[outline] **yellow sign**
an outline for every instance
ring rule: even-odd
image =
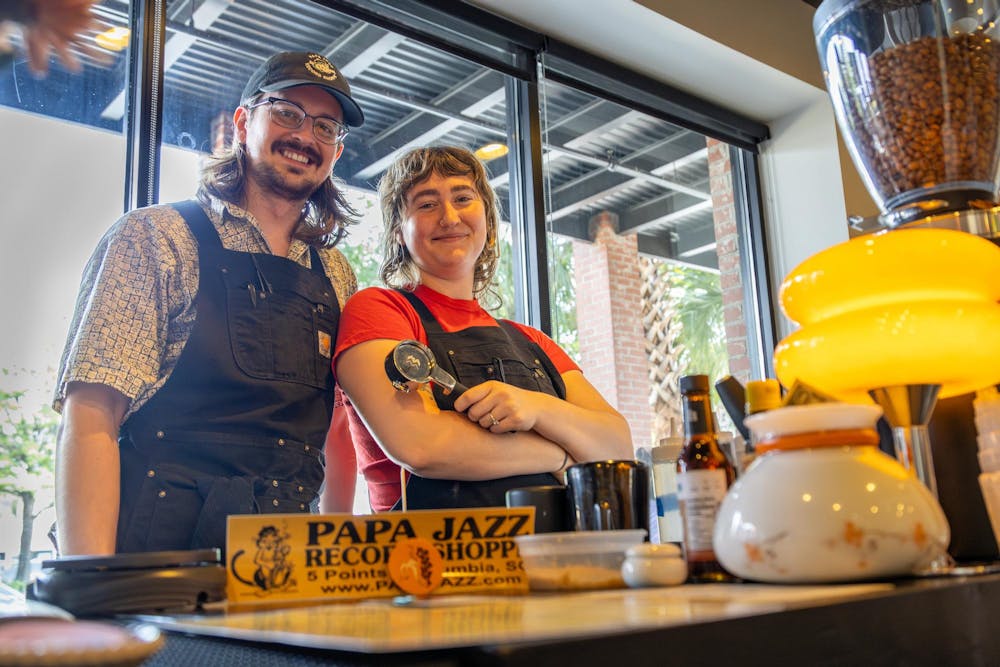
[[[461,509],[459,510],[425,510],[356,516],[348,514],[307,515],[299,514],[234,515],[228,518],[227,549],[227,596],[229,603],[246,604],[312,600],[343,600],[394,596],[406,593],[437,594],[480,592],[528,592],[527,577],[513,537],[533,533],[535,507]]]

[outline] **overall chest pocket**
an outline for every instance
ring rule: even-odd
[[[542,392],[554,395],[555,393],[550,380],[540,363],[534,360],[526,361],[509,355],[503,356],[498,354],[490,355],[488,351],[485,356],[458,358],[457,354],[452,356],[451,360],[458,378],[469,387],[491,380],[501,381],[520,388]]]
[[[238,276],[229,274],[226,278],[226,307],[230,341],[236,363],[243,372],[252,377],[260,379],[296,382],[327,390],[332,389],[331,351],[335,341],[339,311],[299,290],[276,288],[262,289],[251,280],[239,280]]]

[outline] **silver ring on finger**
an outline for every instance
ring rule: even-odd
[[[495,426],[499,424],[499,419],[498,421],[492,413],[493,412],[489,412],[488,415],[491,421],[491,426]]]

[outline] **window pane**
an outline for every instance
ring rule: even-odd
[[[187,2],[170,2],[167,41],[165,51],[163,148],[160,175],[160,202],[189,198],[197,190],[199,160],[206,154],[231,142],[231,119],[243,86],[254,69],[268,56],[283,50],[315,51],[328,57],[349,81],[352,93],[364,110],[366,121],[361,128],[352,128],[333,173],[348,186],[350,200],[363,217],[339,246],[354,267],[360,287],[379,284],[382,220],[374,190],[383,172],[400,151],[424,145],[458,145],[474,150],[488,143],[507,143],[506,75],[321,5],[304,1],[262,2],[239,0],[229,3],[205,3],[189,21]],[[508,224],[500,238],[507,241],[500,282],[506,290],[499,314],[514,315]],[[507,162],[502,156],[486,162],[505,209],[508,195]],[[366,485],[359,479],[357,511],[367,509]]]
[[[683,374],[704,373],[714,382],[729,373],[744,381],[757,374],[747,353],[747,326],[743,316],[743,288],[728,145],[635,110],[552,81],[541,82],[547,228],[549,233],[551,298],[554,338],[573,352],[588,378],[630,421],[635,447],[649,446],[681,427],[678,381]],[[733,428],[717,400],[716,409],[725,430]]]
[[[0,144],[3,148],[0,175],[4,194],[0,203],[0,285],[0,309],[5,323],[0,328],[0,428],[5,432],[4,451],[11,452],[19,440],[7,425],[23,417],[30,423],[53,426],[56,417],[47,409],[84,265],[104,232],[122,212],[125,147],[121,119],[104,113],[124,84],[126,50],[112,51],[95,46],[96,35],[127,24],[128,3],[108,1],[95,7],[101,27],[82,36],[82,42],[104,54],[100,59],[74,46],[84,70],[74,74],[52,59],[46,78],[32,76],[15,34],[16,57],[0,69]],[[15,464],[12,478],[0,481],[34,493],[34,511],[42,513],[34,520],[31,551],[52,553],[46,533],[54,520],[51,472],[40,468],[37,474]],[[7,555],[0,565],[5,582],[14,576],[24,509],[19,498],[0,495],[0,551]],[[54,452],[54,429],[43,428],[36,440],[48,457]],[[27,392],[16,403],[9,401],[12,392]]]
[[[170,3],[165,63],[164,145],[160,201],[189,197],[197,187],[197,164],[200,156],[231,141],[231,118],[243,86],[252,71],[268,56],[281,50],[308,50],[325,54],[349,80],[353,94],[366,113],[366,124],[350,132],[334,174],[348,185],[365,221],[343,242],[363,285],[376,284],[381,251],[377,244],[382,220],[372,195],[385,168],[400,151],[413,147],[436,144],[453,144],[475,149],[492,142],[507,142],[505,75],[323,6],[309,2],[307,1],[207,3],[192,17],[196,30],[187,25],[187,3],[180,1]],[[506,160],[496,159],[487,162],[502,200],[507,200]]]

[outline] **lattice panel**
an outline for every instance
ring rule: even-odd
[[[642,322],[649,365],[650,404],[653,412],[653,443],[658,443],[660,439],[672,434],[672,426],[676,433],[681,429],[681,403],[678,386],[680,376],[679,361],[681,349],[678,339],[681,327],[668,294],[671,285],[659,272],[662,262],[640,256],[639,263],[642,281]]]

